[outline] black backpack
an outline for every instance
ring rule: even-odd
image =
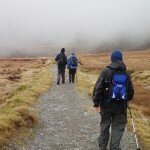
[[[66,64],[65,57],[61,54],[59,54],[59,56],[58,65],[62,66]]]

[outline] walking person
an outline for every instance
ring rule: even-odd
[[[72,83],[70,82],[74,83],[75,81],[75,76],[77,69],[78,64],[78,60],[76,56],[75,57],[75,53],[72,53],[70,57],[68,59],[67,63],[67,67],[69,70],[69,82]]]
[[[65,84],[65,71],[67,63],[67,56],[65,54],[65,48],[62,48],[61,51],[61,53],[56,56],[55,61],[57,61],[58,71],[57,81],[57,85],[59,85],[60,81],[60,77],[62,77],[62,84]]]
[[[111,53],[111,64],[102,70],[102,71],[95,85],[93,92],[93,101],[96,111],[100,112],[101,118],[100,126],[101,128],[99,139],[99,146],[100,150],[106,150],[108,144],[109,138],[110,136],[110,150],[120,150],[120,147],[119,147],[122,136],[124,132],[127,121],[127,105],[128,101],[132,100],[134,93],[133,85],[131,79],[130,75],[128,74],[126,70],[126,66],[123,61],[123,57],[121,52],[120,50],[116,50]],[[109,130],[111,126],[111,131],[109,134]]]

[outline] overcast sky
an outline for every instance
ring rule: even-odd
[[[20,49],[29,49],[32,47],[36,47],[46,45],[49,49],[53,50],[53,47],[67,47],[72,46],[73,48],[84,49],[106,48],[106,49],[112,46],[117,48],[117,46],[119,47],[122,43],[133,48],[141,45],[148,44],[150,40],[150,0],[0,0],[0,54],[4,54],[8,51],[15,51],[16,48]],[[37,50],[33,50],[34,52]]]

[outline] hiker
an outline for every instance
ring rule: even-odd
[[[100,150],[106,150],[107,144],[108,146],[109,137],[110,135],[110,150],[120,150],[119,146],[120,144],[121,139],[124,132],[127,121],[127,105],[128,101],[132,100],[134,93],[134,91],[130,75],[127,73],[125,64],[124,63],[122,54],[120,50],[116,50],[111,53],[111,64],[104,69],[102,71],[95,85],[93,92],[93,100],[94,106],[97,112],[100,112],[101,118],[100,126],[101,128],[99,139],[99,146]],[[109,132],[110,128],[111,126],[111,132]]]
[[[60,82],[60,75],[62,78],[62,84],[65,84],[65,71],[67,63],[67,56],[65,54],[65,48],[62,48],[61,51],[61,53],[56,56],[55,61],[57,61],[58,69],[57,84],[58,86]]]
[[[75,76],[77,69],[78,64],[78,60],[76,56],[75,57],[75,53],[72,53],[70,57],[68,59],[67,63],[67,67],[69,70],[69,82],[72,83],[70,82],[74,83],[75,81]]]

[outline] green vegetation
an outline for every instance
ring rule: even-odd
[[[48,66],[43,68],[32,77],[31,78],[28,82],[26,82],[22,85],[21,85],[9,96],[8,97],[5,103],[3,103],[0,107],[0,148],[4,147],[15,134],[19,131],[32,127],[38,123],[37,116],[33,108],[34,105],[37,101],[37,97],[42,93],[46,91],[47,91],[50,86],[52,79],[52,75],[50,72],[50,66]]]

